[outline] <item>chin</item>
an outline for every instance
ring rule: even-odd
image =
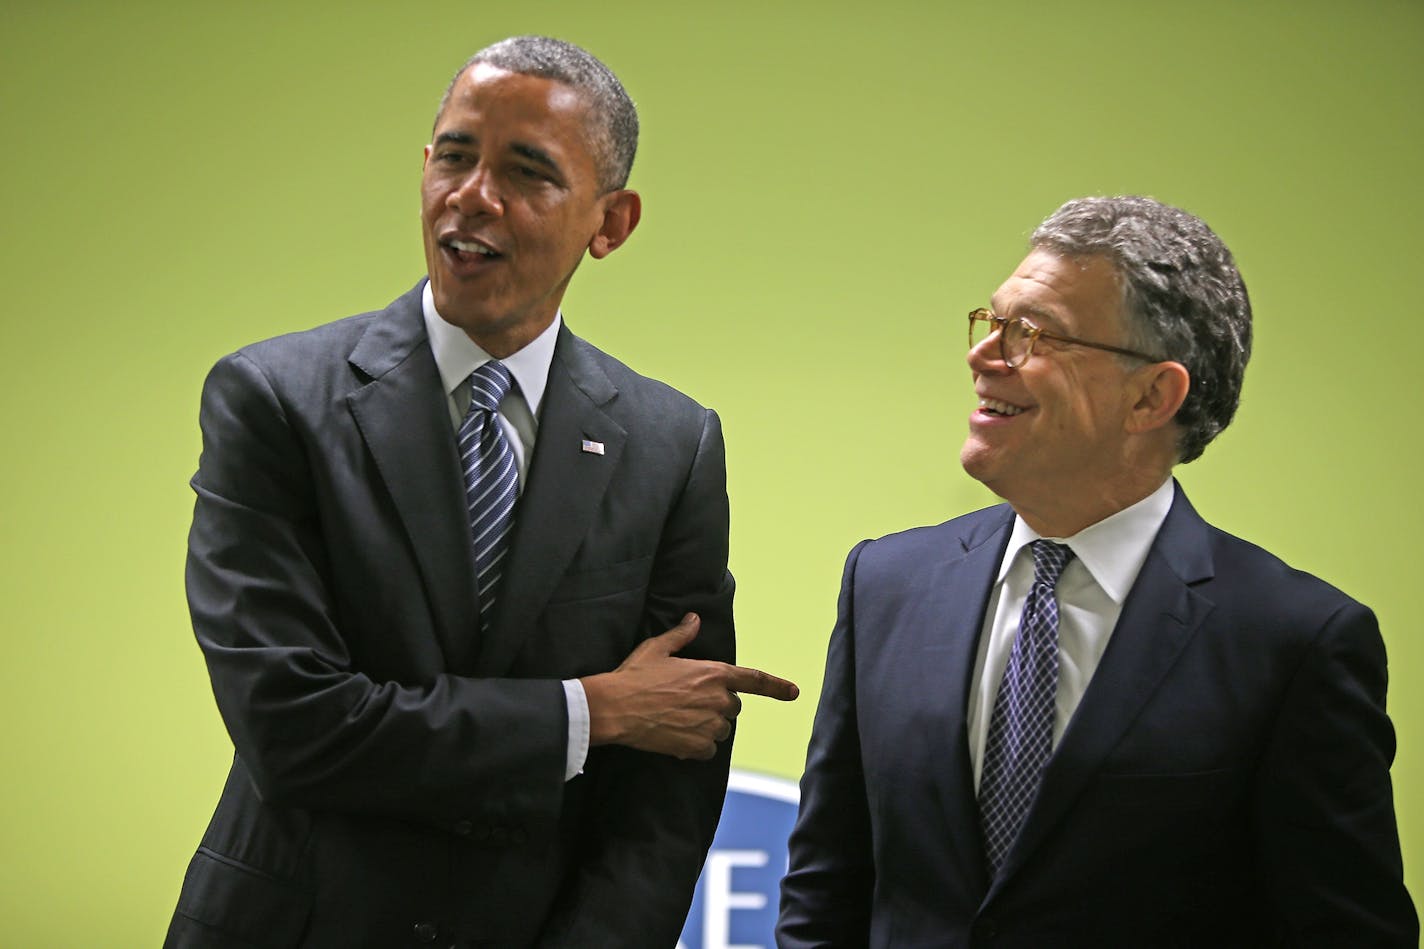
[[[459,308],[441,304],[437,298],[435,305],[437,312],[446,323],[464,330],[478,329],[481,321],[471,319]]]
[[[1005,498],[1003,472],[996,467],[992,458],[983,453],[973,451],[966,447],[960,458],[962,468],[971,477],[982,484],[1000,498]]]
[[[474,332],[486,331],[498,325],[499,318],[487,311],[485,307],[468,303],[456,298],[448,298],[442,299],[442,295],[437,291],[433,294],[436,310],[445,321],[459,328]]]
[[[962,447],[959,458],[962,467],[969,475],[977,480],[983,481],[986,473],[991,464],[987,449],[971,440]]]

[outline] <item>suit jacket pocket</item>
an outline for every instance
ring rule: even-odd
[[[1177,773],[1102,773],[1090,792],[1094,802],[1130,809],[1173,810],[1187,811],[1220,808],[1233,796],[1232,787],[1239,779],[1239,770],[1229,768]]]
[[[310,909],[310,897],[292,881],[280,879],[206,848],[199,848],[190,863],[179,898],[177,912],[186,917],[249,941],[256,947],[294,947],[300,942]]]
[[[550,597],[550,604],[593,599],[646,589],[654,557],[646,556],[630,560],[574,571],[565,575]]]

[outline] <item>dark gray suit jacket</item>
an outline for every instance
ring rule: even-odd
[[[1386,657],[1373,613],[1330,586],[1203,522],[1178,488],[1173,504],[1130,593],[1104,656],[1044,773],[1040,791],[998,877],[987,875],[966,728],[970,683],[987,602],[1014,520],[1006,505],[859,545],[849,554],[783,887],[777,944],[782,947],[993,947],[999,949],[1316,946],[1417,948],[1419,923],[1404,885],[1389,775],[1395,736],[1385,712]]]
[[[702,615],[701,635],[684,654],[733,662],[732,579],[727,570],[728,510],[722,437],[715,414],[560,330],[492,630],[481,638],[465,499],[445,397],[425,333],[419,285],[384,309],[248,347],[218,362],[205,384],[201,413],[203,441],[187,570],[189,609],[236,756],[220,802],[188,872],[168,936],[168,946],[330,947],[596,945],[667,947],[675,942],[720,812],[731,742],[710,762],[686,762],[612,746],[592,749],[583,774],[564,783],[567,713],[560,680],[613,669],[643,638],[665,631],[689,610]],[[603,455],[581,451],[584,439],[603,443]]]

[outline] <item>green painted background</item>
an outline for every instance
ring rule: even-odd
[[[200,382],[214,359],[246,342],[387,303],[422,274],[417,197],[419,161],[436,98],[456,65],[485,42],[516,32],[550,32],[590,46],[622,75],[640,106],[646,132],[634,176],[647,212],[631,244],[607,261],[587,264],[565,304],[570,325],[643,371],[667,379],[723,413],[727,433],[742,656],[804,685],[794,707],[747,702],[736,765],[795,778],[803,761],[843,555],[860,538],[956,515],[990,499],[956,464],[971,398],[960,327],[1021,258],[1028,231],[1065,198],[1090,193],[1148,193],[1203,215],[1235,250],[1256,304],[1258,345],[1237,423],[1180,477],[1207,517],[1328,578],[1378,610],[1388,641],[1400,751],[1394,771],[1410,883],[1424,890],[1424,649],[1409,610],[1420,568],[1419,290],[1424,9],[1418,2],[1173,2],[834,3],[569,3],[511,5],[8,3],[0,16],[2,350],[5,355],[0,575],[0,945],[156,946],[227,767],[228,748],[187,623],[181,583]]]

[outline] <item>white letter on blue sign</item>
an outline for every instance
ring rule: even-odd
[[[732,868],[737,867],[761,867],[768,863],[768,854],[761,850],[714,850],[709,853],[704,873],[704,904],[703,949],[765,949],[761,944],[729,944],[730,915],[733,910],[758,910],[767,907],[767,896],[763,893],[732,890]]]

